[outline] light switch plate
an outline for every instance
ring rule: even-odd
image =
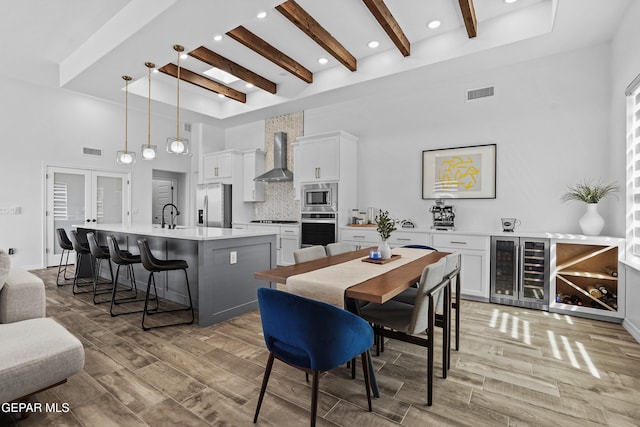
[[[235,251],[231,251],[230,254],[230,261],[229,259],[230,264],[236,264],[237,262],[237,252]]]

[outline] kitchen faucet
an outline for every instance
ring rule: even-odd
[[[168,227],[170,229],[175,229],[176,225],[174,221],[175,218],[179,215],[180,215],[180,211],[178,210],[177,206],[172,203],[168,203],[163,206],[162,211],[162,217],[161,228],[165,228],[166,223],[165,220],[165,208],[169,206],[173,207],[174,208],[176,212],[175,216],[172,214],[170,218],[171,219],[170,223]]]

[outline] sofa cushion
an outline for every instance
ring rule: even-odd
[[[56,384],[81,371],[84,365],[84,350],[80,341],[54,320],[50,318],[37,318],[9,324],[0,325],[0,385],[0,403],[9,402]]]
[[[3,288],[0,292],[0,324],[5,323],[10,323],[40,317],[45,317],[46,313],[46,304],[45,287],[43,281],[35,275],[21,268],[14,267],[11,270]]]
[[[0,250],[0,291],[1,291],[9,274],[10,270],[10,258],[8,254],[4,250]]]

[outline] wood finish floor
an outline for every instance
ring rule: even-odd
[[[321,376],[318,425],[358,426],[430,426],[447,425],[470,426],[640,426],[640,346],[620,325],[505,306],[462,301],[461,351],[453,353],[448,379],[441,379],[441,358],[437,355],[433,407],[425,406],[425,348],[389,340],[382,355],[373,359],[382,397],[373,401],[373,413],[368,413],[361,370],[353,381],[348,370],[342,367]],[[47,314],[61,323],[83,342],[86,354],[85,369],[65,384],[36,395],[32,400],[44,403],[69,403],[69,413],[36,413],[16,423],[9,415],[0,413],[0,425],[41,426],[206,426],[251,426],[267,356],[256,311],[210,327],[184,326],[142,332],[139,314],[110,318],[107,305],[94,305],[88,296],[72,296],[70,287],[55,287],[55,269],[35,271],[47,283]],[[276,361],[258,423],[264,426],[303,426],[309,423],[310,388],[302,373]],[[437,331],[437,346],[442,335]]]

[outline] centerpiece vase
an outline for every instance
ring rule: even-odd
[[[579,224],[584,235],[590,235],[595,236],[600,234],[604,226],[605,222],[598,212],[597,207],[597,203],[586,203],[586,211],[584,215],[579,219]]]
[[[378,251],[379,251],[381,255],[381,259],[385,260],[391,258],[391,249],[386,239],[383,239],[378,247]]]

